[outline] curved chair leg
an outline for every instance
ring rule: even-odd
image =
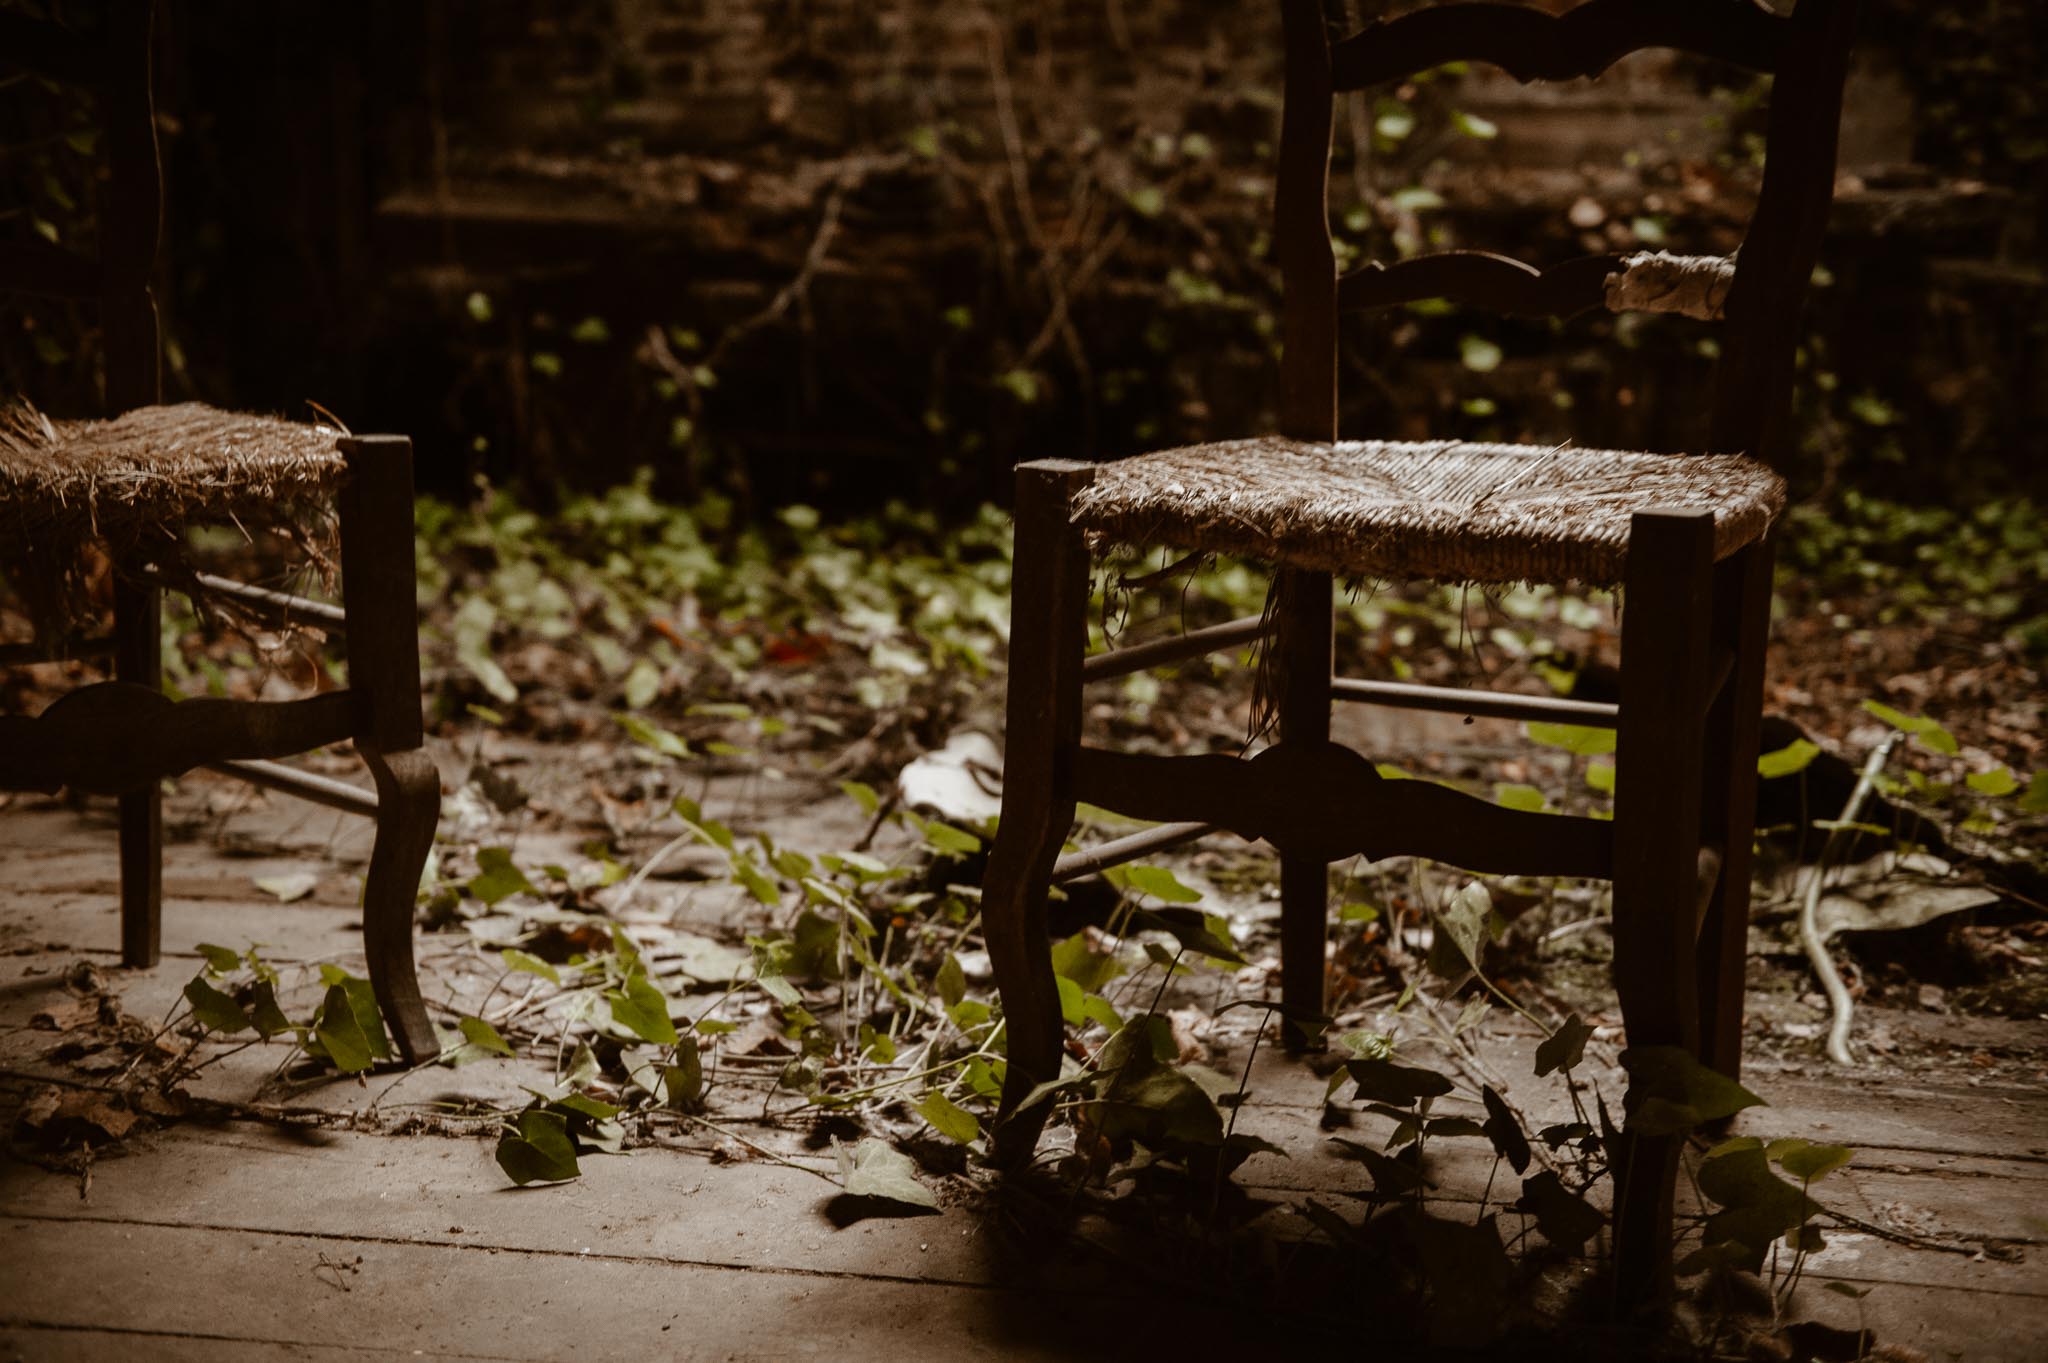
[[[1333,658],[1333,583],[1330,575],[1283,569],[1277,585],[1279,632],[1268,646],[1279,651],[1279,741],[1285,745],[1321,746],[1329,741]],[[1326,950],[1329,906],[1328,863],[1318,856],[1283,853],[1281,860],[1281,952],[1283,1040],[1289,1050],[1299,1052],[1321,1045],[1319,1019],[1326,1008]]]
[[[359,704],[355,740],[376,782],[379,798],[376,833],[365,897],[365,938],[371,978],[383,1015],[407,1061],[418,1063],[438,1056],[438,1040],[421,1001],[412,952],[412,924],[419,878],[434,835],[440,800],[439,775],[424,751],[413,538],[414,516],[411,444],[404,436],[346,436],[338,442],[350,473],[339,497],[344,604],[348,616],[347,651],[351,689]]]
[[[361,751],[375,782],[379,800],[375,836],[363,901],[365,945],[370,978],[381,1010],[402,1055],[410,1064],[436,1059],[440,1049],[436,1030],[428,1017],[419,988],[413,953],[413,924],[419,881],[435,835],[441,798],[439,773],[422,749],[382,755],[366,747]]]
[[[1005,1020],[1007,1055],[1002,1102],[991,1144],[994,1162],[1007,1167],[1029,1160],[1048,1113],[1045,1104],[1020,1113],[1017,1106],[1037,1084],[1058,1078],[1065,1035],[1045,925],[1045,904],[1052,868],[1074,817],[1073,758],[1079,745],[1081,674],[1089,564],[1081,537],[1069,524],[1070,498],[1093,477],[1092,466],[1064,461],[1041,461],[1018,466],[1005,760],[1001,817],[982,891],[983,924]]]
[[[1713,519],[1711,513],[1638,513],[1632,523],[1622,607],[1622,703],[1618,735],[1613,888],[1616,984],[1629,1046],[1699,1046],[1695,944],[1705,726],[1713,593]],[[1616,1301],[1633,1310],[1666,1295],[1672,1278],[1672,1198],[1683,1136],[1630,1136],[1615,1154],[1615,1245]]]

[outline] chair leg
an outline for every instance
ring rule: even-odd
[[[154,967],[161,952],[162,851],[161,790],[154,780],[144,788],[118,797],[122,964],[136,968]],[[160,589],[141,582],[123,582],[117,573],[114,593],[115,678],[146,687],[153,691],[161,687]]]
[[[1621,705],[1617,752],[1613,895],[1616,983],[1629,1045],[1698,1048],[1695,943],[1705,709],[1713,593],[1713,520],[1710,513],[1638,513],[1632,523],[1623,599]],[[1630,1135],[1615,1155],[1615,1254],[1617,1302],[1631,1310],[1663,1296],[1670,1290],[1672,1258],[1672,1199],[1682,1138]]]
[[[1709,761],[1703,808],[1706,837],[1723,848],[1722,870],[1699,929],[1697,970],[1702,1060],[1731,1078],[1740,1078],[1744,992],[1757,788],[1757,761],[1768,631],[1774,545],[1767,539],[1733,556],[1716,569],[1715,632],[1717,644],[1733,649],[1734,663],[1727,683],[1708,718],[1708,752],[1719,754]]]
[[[1278,584],[1279,633],[1271,646],[1278,650],[1279,676],[1278,700],[1280,743],[1317,747],[1329,741],[1332,667],[1332,578],[1325,574],[1283,569]],[[1320,1046],[1320,1019],[1326,1008],[1326,946],[1328,930],[1328,863],[1317,856],[1283,853],[1281,860],[1281,974],[1284,1045],[1297,1052]]]
[[[424,750],[413,537],[413,487],[410,441],[400,436],[345,437],[340,443],[350,475],[340,495],[341,549],[350,687],[358,703],[354,738],[379,790],[377,829],[364,900],[365,945],[372,984],[386,1021],[406,1059],[414,1064],[437,1057],[439,1039],[422,1003],[413,956],[412,928],[420,874],[434,838],[440,799],[439,775]]]
[[[425,751],[418,749],[386,755],[364,746],[361,753],[372,774],[378,794],[376,833],[363,898],[365,949],[373,988],[382,1012],[406,1061],[415,1064],[435,1059],[441,1051],[437,1033],[425,1009],[415,968],[412,932],[420,878],[434,840],[441,798],[439,773]]]
[[[1018,465],[1009,671],[1001,817],[983,884],[982,918],[1006,1026],[1007,1056],[1002,1100],[992,1144],[993,1161],[1006,1168],[1029,1160],[1048,1113],[1047,1104],[1019,1112],[1018,1105],[1037,1084],[1058,1078],[1064,1045],[1063,1024],[1045,926],[1045,904],[1052,868],[1074,818],[1073,760],[1080,740],[1081,661],[1085,647],[1089,562],[1081,536],[1069,523],[1070,499],[1094,477],[1091,465],[1049,460]]]

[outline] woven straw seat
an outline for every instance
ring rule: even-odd
[[[1073,522],[1100,542],[1171,545],[1243,555],[1287,567],[1352,576],[1495,583],[1526,581],[1610,585],[1623,580],[1632,514],[1653,509],[1713,511],[1716,559],[1760,539],[1785,504],[1785,483],[1770,468],[1742,456],[1681,456],[1578,448],[1460,442],[1300,442],[1273,437],[1188,446],[1106,464],[1074,499]]]
[[[112,420],[50,420],[23,402],[0,409],[0,561],[28,600],[40,627],[61,630],[83,614],[82,586],[87,544],[101,542],[120,555],[152,558],[165,570],[176,571],[187,526],[215,521],[278,531],[315,551],[329,537],[332,499],[347,470],[334,428],[221,410],[197,403],[140,407]]]

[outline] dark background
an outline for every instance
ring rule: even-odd
[[[302,0],[167,4],[160,20],[158,93],[169,199],[159,289],[170,347],[166,396],[305,415],[313,399],[355,427],[412,433],[424,488],[459,492],[478,474],[529,486],[604,485],[648,464],[671,493],[718,485],[755,498],[857,507],[896,496],[955,506],[1002,495],[1008,466],[1022,456],[1108,457],[1163,443],[1255,433],[1271,419],[1276,278],[1264,251],[1279,73],[1275,7],[1217,0],[810,0]],[[1801,374],[1803,491],[1845,480],[1904,498],[2039,491],[2048,393],[2042,255],[2042,5],[1995,0],[1960,18],[1907,0],[1872,0],[1849,100],[1841,187]],[[1602,83],[1523,87],[1483,69],[1369,95],[1340,114],[1333,212],[1345,247],[1368,257],[1444,245],[1488,246],[1535,261],[1641,245],[1730,249],[1754,192],[1761,87],[1742,73],[1646,52]],[[1684,449],[1702,416],[1713,330],[1678,320],[1589,317],[1558,327],[1417,309],[1348,323],[1344,423],[1348,435],[1452,434]],[[0,233],[44,232],[89,247],[94,174],[87,98],[21,79],[0,88]],[[97,340],[89,309],[9,300],[0,329],[0,383],[63,415],[97,410]],[[23,4],[90,31],[97,4]]]

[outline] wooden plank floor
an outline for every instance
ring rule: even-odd
[[[1260,1355],[1273,1326],[1117,1266],[1147,1255],[1125,1227],[1113,1255],[1020,1255],[1001,1210],[964,1178],[942,1181],[942,1214],[838,1223],[828,1157],[790,1134],[769,1139],[790,1163],[714,1162],[703,1148],[654,1148],[587,1160],[582,1180],[548,1189],[508,1189],[485,1139],[226,1121],[175,1125],[94,1166],[89,1184],[14,1160],[0,1165],[0,1359],[516,1358],[901,1359],[1125,1357],[1170,1346],[1187,1356]],[[1759,1061],[1750,1078],[1773,1106],[1745,1116],[1742,1131],[1841,1140],[1860,1153],[1823,1199],[1871,1228],[1834,1230],[1808,1277],[1873,1289],[1864,1304],[1879,1339],[1938,1359],[2037,1360],[2048,1343],[2048,1023],[1897,1015],[1884,1018],[1902,1047],[1898,1060],[1848,1076]],[[267,942],[278,960],[350,959],[356,950],[355,878],[368,847],[360,825],[282,802],[236,817],[247,855],[229,855],[209,837],[173,842],[167,857],[166,962],[153,972],[119,970],[110,817],[19,798],[0,815],[0,1118],[37,1082],[67,1072],[45,1059],[54,1037],[29,1025],[73,960],[94,961],[136,1016],[160,1017],[196,969],[198,941]],[[1251,1194],[1280,1204],[1362,1188],[1361,1169],[1330,1154],[1316,1077],[1262,1051],[1241,1125],[1289,1152],[1254,1157],[1238,1175]],[[416,1092],[506,1103],[544,1075],[509,1063],[421,1073],[403,1082]],[[1528,1074],[1534,1034],[1497,1025],[1478,1047],[1482,1064],[1508,1078]],[[1476,1202],[1488,1161],[1455,1149],[1434,1169],[1445,1203]],[[276,1063],[260,1047],[208,1074],[204,1092],[247,1096]],[[296,1101],[366,1114],[391,1079],[333,1085]],[[1998,1060],[1976,1076],[1900,1063],[1960,1043]],[[309,870],[319,878],[309,899],[281,906],[253,888],[254,877]],[[1511,1095],[1539,1122],[1561,1114],[1565,1099],[1551,1081],[1511,1084]],[[1801,1293],[1800,1314],[1853,1329],[1855,1303],[1811,1288]]]

